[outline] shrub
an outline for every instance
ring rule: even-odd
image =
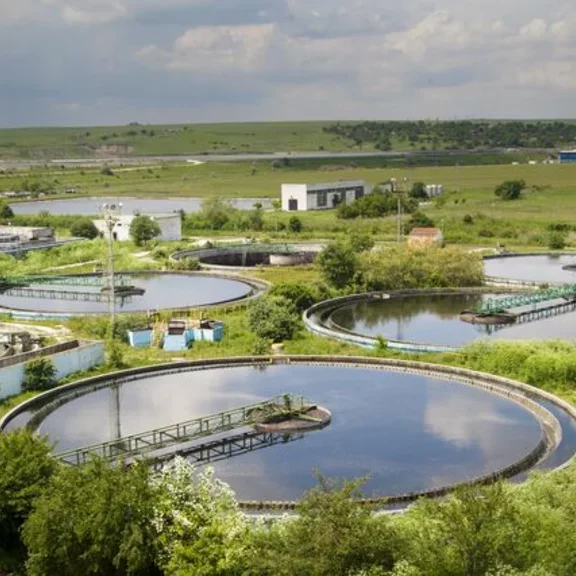
[[[425,199],[428,197],[426,191],[426,186],[424,182],[415,182],[412,187],[409,195],[413,198],[421,199]]]
[[[254,342],[251,349],[251,354],[255,356],[265,356],[270,354],[270,350],[271,346],[270,341],[261,338],[257,338]]]
[[[435,226],[434,221],[425,214],[421,212],[417,211],[412,216],[408,222],[404,226],[404,233],[408,234],[415,228],[431,228]]]
[[[5,219],[14,217],[14,213],[10,206],[6,201],[2,200],[0,200],[0,218],[1,218]]]
[[[260,298],[251,305],[248,312],[247,318],[250,329],[253,332],[261,339],[277,342],[285,340],[290,340],[293,336],[298,326],[298,315],[296,310],[291,302],[284,298],[276,296],[265,296]]]
[[[549,235],[548,242],[548,247],[553,250],[560,250],[566,248],[566,240],[564,234],[557,232],[553,232]]]
[[[329,285],[339,289],[343,288],[352,284],[354,278],[358,267],[358,262],[356,254],[348,244],[337,242],[332,242],[317,256],[316,263],[320,270],[324,279]]]
[[[137,246],[141,246],[160,235],[161,231],[158,223],[153,220],[149,216],[141,215],[134,218],[130,226],[130,235]]]
[[[56,382],[56,369],[49,358],[36,358],[26,364],[24,370],[24,380],[22,384],[23,391],[45,391],[55,386]]]
[[[299,233],[302,231],[303,227],[301,220],[296,216],[292,216],[289,220],[288,227],[291,232],[295,233]]]
[[[495,195],[499,197],[503,200],[514,200],[520,198],[522,192],[526,187],[526,182],[523,180],[510,180],[504,182],[497,186],[494,191]]]
[[[284,298],[292,303],[296,310],[301,313],[318,301],[319,301],[318,292],[313,286],[300,283],[283,282],[273,286],[269,292],[270,296],[276,296]]]
[[[473,224],[474,221],[472,216],[470,214],[466,214],[463,218],[463,223],[469,225]]]
[[[89,239],[93,239],[98,238],[99,232],[93,221],[87,217],[80,217],[73,223],[70,229],[72,236],[84,238]]]

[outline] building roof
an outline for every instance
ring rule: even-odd
[[[441,230],[437,228],[413,228],[409,235],[412,236],[433,237],[441,234]]]
[[[338,181],[326,183],[307,184],[307,188],[308,192],[322,191],[326,189],[337,188],[347,188],[365,186],[365,182],[360,180],[350,181]]]

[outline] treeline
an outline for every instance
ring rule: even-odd
[[[498,148],[556,148],[572,144],[576,139],[576,124],[558,121],[552,122],[505,122],[461,121],[447,122],[422,120],[400,122],[396,121],[384,122],[369,121],[358,123],[344,124],[338,122],[324,128],[325,132],[351,140],[358,146],[368,143],[381,150],[391,150],[395,140],[407,141],[412,147],[421,149],[472,150]]]
[[[374,515],[371,508],[360,503],[362,481],[333,482],[319,476],[319,484],[304,497],[297,509],[298,515],[264,523],[243,515],[230,487],[216,479],[210,469],[200,470],[179,457],[156,473],[145,462],[123,467],[96,459],[78,467],[57,464],[46,441],[23,429],[0,437],[0,570],[16,574],[76,576],[82,574],[205,576],[543,576],[576,574],[576,515],[576,473],[573,467],[549,476],[538,475],[524,485],[497,484],[490,487],[463,487],[446,500],[422,500],[400,516]]]

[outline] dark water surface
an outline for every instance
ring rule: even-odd
[[[576,254],[572,255],[552,255],[522,256],[488,259],[484,261],[484,268],[486,275],[496,277],[509,279],[543,283],[550,282],[576,283],[576,272],[563,270],[562,267],[566,265],[576,265]]]
[[[500,298],[506,295],[491,295],[450,294],[448,295],[422,295],[352,303],[337,309],[331,316],[332,322],[344,329],[364,335],[372,336],[381,335],[387,339],[408,341],[436,345],[447,345],[458,346],[479,338],[502,339],[542,339],[549,338],[576,339],[576,311],[521,324],[504,325],[498,327],[467,323],[460,320],[460,314],[463,310],[471,308],[486,298]]]
[[[196,212],[200,211],[203,198],[193,198],[189,197],[177,198],[173,197],[161,198],[108,197],[92,197],[90,198],[77,198],[23,202],[17,202],[10,204],[15,214],[33,214],[46,211],[53,215],[99,215],[100,206],[104,203],[123,203],[123,214],[129,215],[137,211],[144,213],[168,213],[181,210],[188,212]],[[234,206],[239,209],[248,210],[253,208],[254,203],[259,202],[266,208],[270,208],[272,200],[264,198],[242,198],[232,200]]]
[[[144,295],[139,295],[128,298],[117,298],[117,312],[132,312],[171,308],[180,308],[204,305],[244,297],[251,291],[251,287],[243,282],[222,278],[173,274],[148,274],[144,275],[130,274],[135,286],[146,289]],[[9,296],[0,294],[0,306],[29,311],[38,311],[58,313],[102,313],[107,311],[107,302],[89,302],[78,300],[63,300]],[[100,287],[70,286],[53,286],[43,284],[33,286],[34,288],[51,289],[62,291],[91,292],[100,292]]]
[[[332,411],[334,420],[326,429],[307,434],[303,439],[238,456],[215,464],[217,475],[232,485],[240,499],[296,499],[315,484],[314,469],[332,477],[370,476],[364,490],[369,494],[391,494],[428,489],[479,476],[509,464],[528,453],[540,438],[540,425],[526,409],[504,398],[458,383],[420,376],[357,368],[306,366],[273,366],[262,369],[247,367],[221,368],[160,376],[123,384],[119,388],[120,422],[122,436],[267,399],[285,392],[304,394]],[[47,417],[39,430],[57,442],[57,452],[112,439],[115,394],[112,388],[91,393],[65,404]]]

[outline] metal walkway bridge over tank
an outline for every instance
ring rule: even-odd
[[[576,284],[557,286],[539,290],[533,293],[523,294],[501,298],[488,298],[476,307],[474,310],[479,316],[486,316],[505,313],[514,314],[514,310],[517,310],[518,315],[532,312],[535,307],[540,304],[550,303],[550,307],[559,307],[576,299]],[[528,310],[522,310],[527,306]],[[541,308],[546,308],[546,306],[542,306]]]
[[[0,276],[0,295],[16,297],[75,301],[108,302],[108,295],[104,290],[107,286],[108,279],[98,275],[76,276],[63,276],[53,275],[35,276]],[[113,279],[117,298],[127,298],[138,292],[134,288],[131,277],[126,275],[119,275]],[[62,286],[67,286],[85,288],[100,288],[100,291],[73,290],[58,289]]]
[[[229,410],[206,416],[198,417],[191,420],[139,433],[61,453],[55,453],[57,458],[69,464],[79,465],[84,463],[94,456],[112,460],[121,459],[130,460],[140,457],[146,457],[155,452],[206,437],[245,427],[253,426],[256,422],[255,415],[259,413],[295,415],[312,406],[304,397],[286,394],[258,403]]]

